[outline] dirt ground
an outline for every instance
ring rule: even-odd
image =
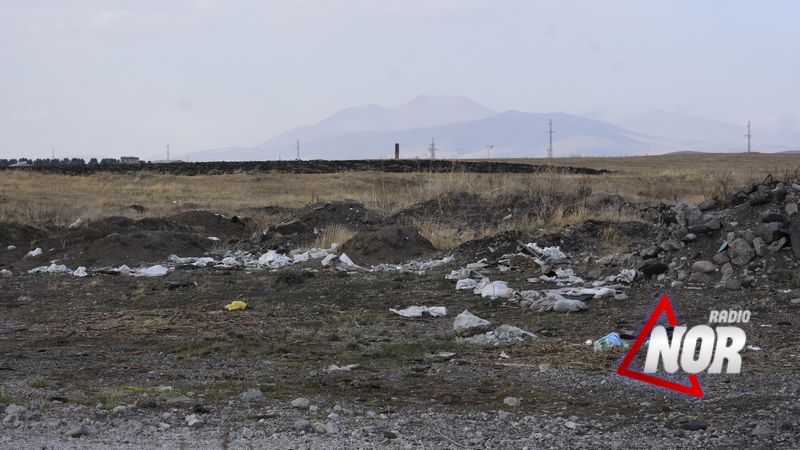
[[[521,252],[518,241],[560,246],[571,262],[561,264],[583,277],[598,266],[596,260],[622,250],[637,251],[654,243],[659,227],[651,221],[611,224],[591,221],[560,233],[512,232],[469,242],[444,253],[417,241],[406,257],[434,260],[453,255],[454,260],[429,270],[337,270],[314,259],[276,270],[242,265],[199,268],[188,264],[170,264],[166,257],[236,257],[235,249],[260,254],[275,246],[274,230],[254,242],[246,221],[199,211],[165,219],[133,220],[113,217],[54,233],[7,225],[1,236],[0,267],[13,275],[0,278],[0,404],[37,400],[44,404],[54,401],[84,405],[137,405],[155,411],[204,409],[217,412],[228,406],[231,394],[258,387],[268,398],[287,402],[303,396],[365,405],[386,413],[411,406],[444,413],[498,411],[507,397],[521,398],[520,410],[529,414],[566,414],[584,418],[605,417],[617,424],[638,422],[643,415],[676,413],[713,422],[731,409],[794,437],[800,430],[797,384],[787,390],[758,390],[758,396],[749,395],[754,378],[770,376],[769,389],[800,373],[800,306],[788,295],[791,285],[765,281],[741,290],[673,288],[667,280],[643,277],[624,289],[627,299],[587,299],[587,310],[574,313],[541,313],[507,302],[486,300],[468,290],[455,290],[455,281],[444,279],[448,273],[484,259],[487,264],[480,272],[517,290],[557,288],[553,283],[530,283],[527,279],[543,274],[539,265],[509,267],[497,261],[505,254]],[[750,310],[753,316],[742,326],[751,349],[742,350],[742,374],[699,375],[707,397],[702,401],[614,375],[626,350],[595,351],[587,343],[615,331],[632,343],[663,293],[670,295],[681,324],[707,324],[710,310]],[[509,324],[535,334],[538,338],[495,346],[458,343],[453,336],[453,318],[465,309],[495,325]],[[349,246],[358,264],[399,263],[397,248],[412,240],[407,229],[395,226],[392,231],[358,235]],[[126,264],[134,268],[161,263],[172,269],[165,277],[131,277],[104,270]],[[389,311],[414,305],[447,307],[446,317],[404,318]],[[91,275],[80,279],[69,273],[27,273],[54,260],[73,269],[86,265]],[[748,447],[752,422],[745,421],[734,442]],[[773,261],[789,269],[797,266],[787,247]],[[348,217],[340,223],[364,224],[339,205],[326,209]],[[711,240],[692,249],[710,258],[716,246]],[[238,299],[248,304],[244,311],[225,311],[224,306]],[[23,257],[36,245],[45,250],[41,256]],[[358,365],[348,371],[325,370],[331,366]],[[615,228],[613,245],[606,239],[609,227]],[[255,417],[237,417],[244,423]]]

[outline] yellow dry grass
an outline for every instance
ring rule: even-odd
[[[261,229],[286,218],[267,213],[263,207],[274,206],[297,209],[312,201],[354,199],[384,214],[391,214],[419,202],[433,200],[442,205],[462,191],[489,199],[516,194],[538,199],[533,216],[509,221],[494,229],[470,230],[455,233],[440,224],[436,217],[427,218],[416,225],[440,248],[447,248],[469,239],[509,229],[530,230],[540,228],[555,229],[591,218],[614,220],[633,220],[637,218],[632,211],[564,200],[580,190],[620,195],[629,201],[679,200],[697,203],[707,198],[722,197],[729,192],[772,174],[777,180],[800,176],[800,155],[746,154],[695,154],[633,157],[594,157],[504,160],[510,162],[582,167],[610,170],[614,173],[595,176],[560,174],[546,170],[536,174],[476,174],[459,170],[457,166],[449,173],[418,172],[403,174],[375,172],[348,172],[329,174],[240,173],[225,175],[181,176],[148,173],[130,174],[103,173],[85,177],[40,174],[22,170],[0,171],[0,221],[13,221],[38,227],[65,226],[80,218],[85,221],[109,216],[148,217],[166,217],[189,210],[202,210],[253,218]],[[323,247],[348,237],[333,228],[318,243]],[[131,205],[144,206],[144,213],[138,213]]]

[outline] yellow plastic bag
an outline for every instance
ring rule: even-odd
[[[245,302],[241,301],[233,301],[233,302],[225,306],[224,308],[229,311],[238,310],[245,310],[247,306]]]

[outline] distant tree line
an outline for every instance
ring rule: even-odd
[[[36,166],[47,166],[70,165],[87,165],[86,161],[82,158],[44,159],[38,158],[34,160],[27,158],[22,158],[18,159],[0,159],[0,167],[11,166],[17,164],[28,164]],[[88,163],[89,165],[96,164],[116,164],[120,163],[120,160],[112,158],[103,158],[98,162],[97,158],[91,158]]]

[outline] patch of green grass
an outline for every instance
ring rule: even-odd
[[[43,388],[50,387],[51,383],[47,381],[43,380],[36,380],[28,383],[28,386],[32,388]]]
[[[412,342],[387,343],[377,349],[367,353],[368,356],[374,358],[392,358],[409,360],[418,359],[422,359],[426,353],[451,352],[459,351],[463,346],[453,341],[449,336],[447,340],[440,340],[433,338],[424,339]]]
[[[307,277],[302,274],[291,270],[280,270],[277,274],[276,278],[273,282],[271,287],[278,288],[282,288],[294,285],[298,285],[303,283]]]
[[[0,394],[0,404],[9,404],[13,403],[13,399],[3,394]]]

